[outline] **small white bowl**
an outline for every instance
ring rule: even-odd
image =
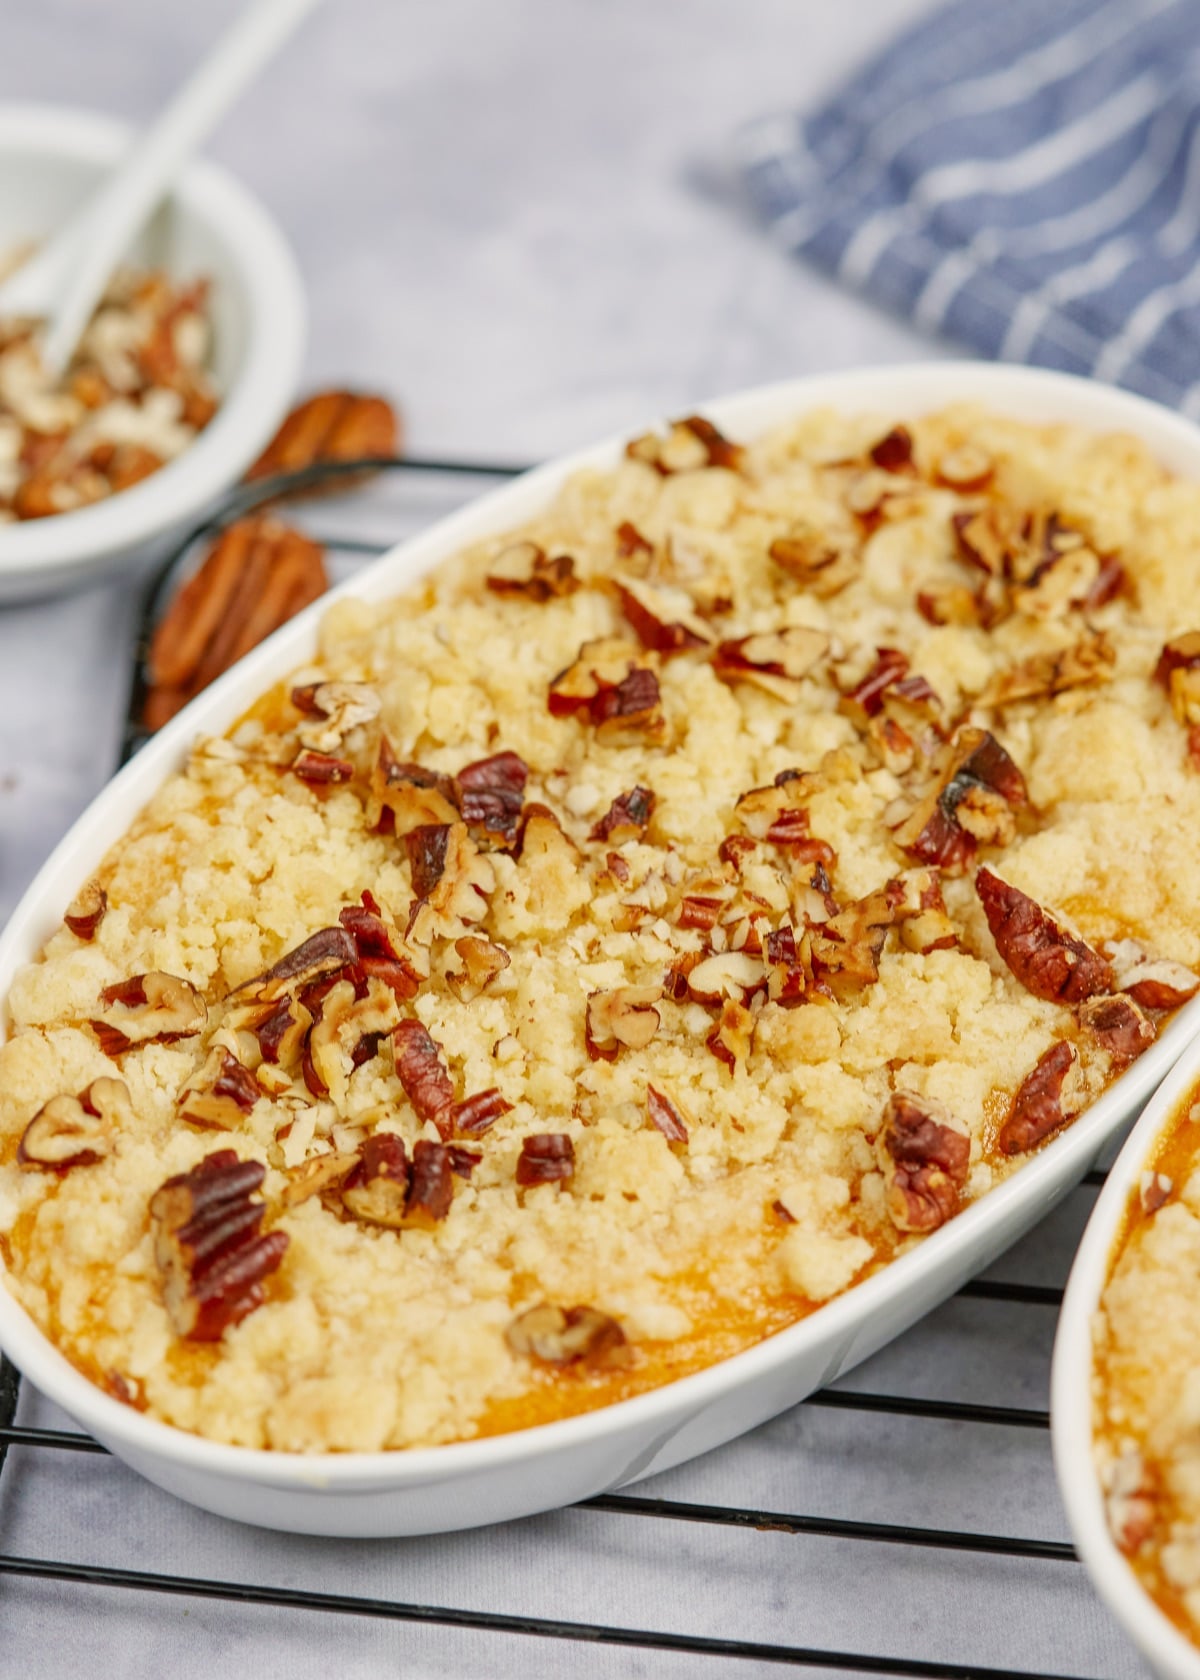
[[[1179,1103],[1200,1080],[1200,1042],[1191,1042],[1146,1108],[1115,1163],[1090,1218],[1070,1275],[1056,1334],[1051,1377],[1052,1445],[1058,1482],[1077,1550],[1102,1599],[1163,1680],[1200,1680],[1200,1649],[1183,1635],[1141,1585],[1130,1564],[1116,1546],[1108,1526],[1094,1456],[1093,1323],[1108,1277],[1126,1210],[1160,1138],[1172,1125]]]
[[[150,1419],[103,1393],[70,1364],[10,1295],[0,1287],[0,1345],[29,1378],[125,1461],[161,1487],[221,1515],[283,1530],[342,1536],[413,1535],[481,1525],[558,1507],[654,1474],[718,1446],[791,1406],[870,1355],[947,1297],[1040,1219],[1079,1181],[1111,1138],[1128,1125],[1200,1024],[1200,1002],[1185,1007],[1160,1038],[1080,1119],[1005,1182],[914,1249],[807,1318],[728,1360],[657,1390],[586,1415],[483,1440],[396,1452],[301,1455],[221,1445]],[[991,364],[941,363],[834,374],[769,386],[706,405],[705,413],[736,437],[757,434],[809,408],[828,405],[900,419],[970,399],[1022,419],[1137,433],[1170,470],[1200,480],[1200,429],[1143,399],[1063,375]],[[271,637],[163,729],[101,794],[50,857],[0,937],[0,997],[60,924],[64,908],[168,774],[180,769],[197,732],[223,732],[268,686],[315,656],[317,628],[329,596]],[[393,550],[334,593],[375,601],[393,596],[469,543],[503,532],[541,512],[567,478],[579,469],[609,469],[621,458],[624,439],[615,439],[527,474]]]
[[[189,167],[174,193],[136,242],[128,259],[185,278],[207,276],[213,280],[214,369],[221,405],[207,428],[182,454],[138,485],[83,509],[32,521],[0,525],[0,603],[47,595],[144,561],[192,522],[214,496],[239,478],[270,438],[292,397],[305,344],[305,310],[298,268],[278,229],[246,190],[216,166],[200,162]],[[50,106],[0,106],[0,253],[27,241],[44,239],[82,202],[113,164],[133,131],[106,117]]]

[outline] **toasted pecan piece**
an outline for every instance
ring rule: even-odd
[[[344,391],[322,391],[304,400],[288,414],[274,437],[245,476],[252,481],[282,473],[297,471],[317,463],[396,455],[400,445],[400,426],[396,412],[383,397]],[[343,488],[347,480],[339,479],[334,487]]]
[[[148,659],[149,692],[143,712],[147,727],[158,728],[194,696],[263,639],[323,593],[327,585],[322,546],[268,515],[259,515],[232,523],[215,541],[200,568],[177,593],[154,634]]]

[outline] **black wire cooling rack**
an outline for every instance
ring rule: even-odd
[[[963,1611],[962,1660],[934,1660],[918,1647],[895,1653],[854,1647],[887,1644],[887,1630],[877,1626],[866,1594],[860,1616],[839,1645],[828,1647],[574,1619],[293,1587],[272,1582],[206,1578],[186,1571],[123,1568],[98,1557],[93,1562],[0,1553],[0,1575],[67,1584],[81,1593],[128,1591],[447,1629],[467,1630],[489,1639],[529,1641],[528,1673],[592,1674],[592,1662],[577,1647],[620,1647],[642,1658],[629,1673],[652,1674],[669,1653],[689,1661],[670,1672],[737,1676],[775,1665],[829,1674],[878,1675],[934,1680],[1103,1680],[1053,1664],[1006,1667],[987,1662],[990,1652],[972,1651],[972,1617]],[[572,1508],[629,1524],[686,1525],[792,1536],[918,1555],[956,1554],[992,1560],[977,1585],[981,1596],[1013,1594],[1004,1559],[1078,1571],[1075,1551],[1067,1541],[969,1529],[656,1496],[636,1491],[602,1495]],[[884,1418],[909,1419],[922,1433],[946,1431],[946,1442],[924,1440],[933,1457],[954,1450],[968,1478],[975,1457],[998,1450],[979,1433],[1005,1436],[1000,1455],[1015,1452],[1014,1433],[1034,1444],[1033,1480],[1053,1503],[1047,1412],[1043,1407],[852,1387],[844,1381],[803,1401],[799,1413],[841,1413],[845,1427],[840,1450],[851,1458],[878,1445]],[[215,517],[189,537],[153,580],[144,596],[121,761],[146,739],[140,721],[145,694],[145,654],[154,625],[177,580],[189,569],[204,540],[229,521],[267,502],[368,466],[406,486],[434,482],[455,501],[467,500],[486,480],[511,477],[520,469],[479,463],[391,458],[331,466],[235,489]],[[958,1338],[988,1340],[988,1313],[999,1310],[1020,1315],[1007,1331],[1011,1345],[1032,1350],[1022,1361],[1022,1389],[1034,1398],[1047,1392],[1049,1331],[1063,1292],[1058,1286],[991,1276],[970,1282],[952,1300]],[[7,1359],[0,1362],[0,1500],[53,1456],[108,1454],[98,1442],[79,1431],[37,1427],[16,1421],[22,1379]],[[389,543],[347,533],[317,529],[333,578],[340,580]],[[308,503],[305,524],[318,527],[340,517],[328,502]],[[1083,1182],[1089,1188],[1104,1182],[1098,1170]],[[1139,1672],[1122,1649],[1126,1674]],[[262,1534],[258,1556],[274,1537]],[[870,1561],[858,1565],[866,1584]]]

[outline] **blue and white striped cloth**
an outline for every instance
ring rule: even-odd
[[[953,0],[887,49],[819,112],[760,120],[740,137],[740,161],[751,195],[779,242],[920,325],[993,357],[1037,363],[1117,382],[1200,417],[1200,0]]]

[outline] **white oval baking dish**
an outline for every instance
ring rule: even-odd
[[[224,1516],[285,1530],[344,1536],[411,1535],[488,1524],[569,1503],[658,1472],[717,1446],[787,1408],[858,1363],[944,1299],[1043,1216],[1084,1175],[1106,1143],[1131,1121],[1200,1023],[1200,1000],[1184,1009],[1161,1038],[1079,1121],[1005,1183],[911,1252],[793,1327],[722,1363],[653,1392],[589,1414],[481,1441],[391,1453],[302,1456],[219,1445],[147,1418],[96,1389],[58,1352],[11,1297],[0,1288],[0,1344],[28,1377],[131,1466],[173,1493]],[[969,399],[1031,421],[1063,420],[1095,429],[1137,432],[1170,470],[1200,478],[1200,429],[1144,400],[1060,374],[982,364],[944,363],[866,370],[785,382],[713,402],[704,411],[734,436],[751,436],[813,405],[827,404],[897,419]],[[51,855],[0,938],[0,996],[56,928],[71,897],[168,773],[179,768],[196,733],[224,731],[268,685],[313,656],[320,602],[250,655],[175,719],[110,784]],[[536,470],[454,515],[372,564],[340,592],[376,601],[402,589],[466,544],[510,528],[538,512],[573,471],[613,465],[624,440],[612,440]]]
[[[1093,1454],[1093,1320],[1103,1292],[1127,1206],[1161,1135],[1172,1125],[1179,1104],[1200,1080],[1200,1040],[1189,1044],[1148,1105],[1114,1165],[1088,1223],[1070,1275],[1057,1330],[1051,1376],[1052,1441],[1056,1473],[1075,1544],[1096,1590],[1163,1680],[1200,1680],[1200,1653],[1150,1597],[1111,1537]]]

